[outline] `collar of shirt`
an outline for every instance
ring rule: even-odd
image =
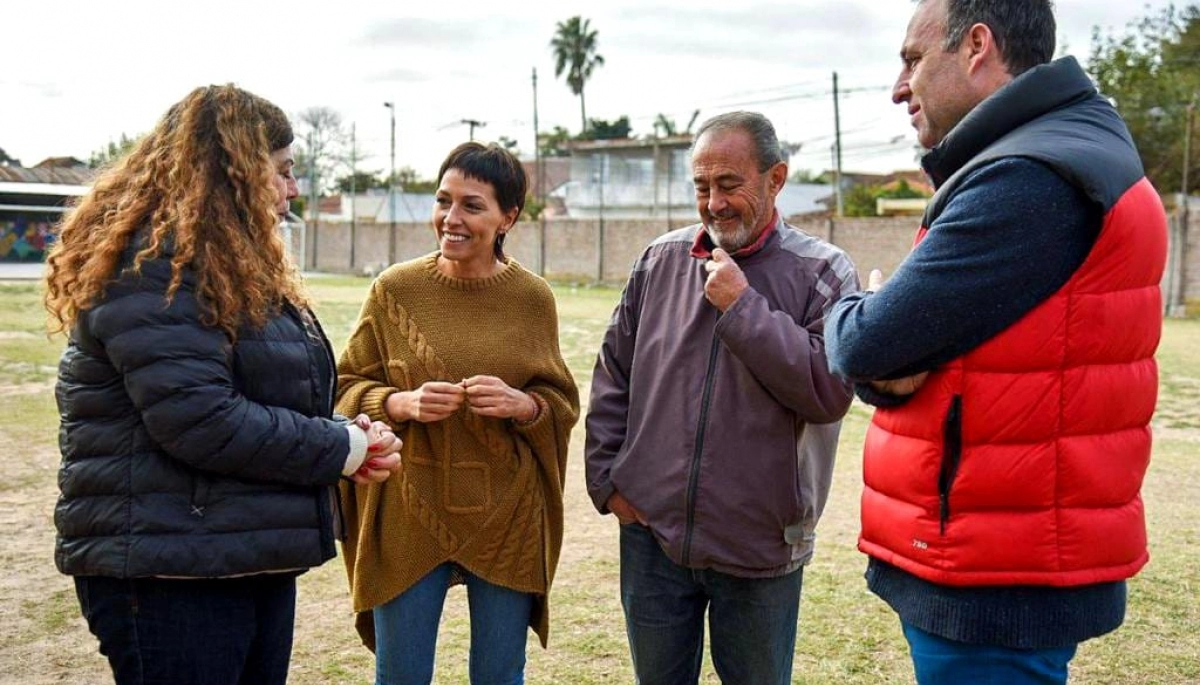
[[[770,229],[778,223],[779,219],[778,209],[774,209],[770,220],[760,229],[756,238],[752,243],[734,252],[730,255],[735,258],[742,258],[750,256],[761,250],[763,246],[772,233]],[[713,250],[717,247],[712,241],[706,229],[702,226],[697,235],[690,252],[691,256],[698,259],[711,259]]]

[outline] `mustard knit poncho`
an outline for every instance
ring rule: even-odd
[[[436,253],[391,267],[375,280],[338,367],[338,412],[351,417],[360,413],[391,424],[404,442],[401,469],[382,485],[341,484],[347,537],[343,549],[359,631],[367,647],[375,648],[370,610],[396,597],[440,564],[451,561],[491,583],[536,595],[530,623],[545,646],[548,632],[547,598],[560,552],[563,529],[562,499],[569,434],[579,415],[578,391],[559,351],[555,301],[547,283],[509,258],[503,271],[488,278],[462,280],[438,272]],[[390,421],[383,409],[386,396],[433,380],[455,382],[478,374],[497,376],[510,386],[535,395],[542,413],[529,425],[475,415],[465,406],[446,420],[432,423]]]

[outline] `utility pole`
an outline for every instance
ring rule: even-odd
[[[308,211],[313,231],[312,268],[316,268],[318,260],[319,218],[319,196],[317,184],[318,179],[314,149],[314,136],[311,129],[307,136],[309,176],[309,196]]]
[[[349,263],[351,271],[354,271],[355,265],[356,229],[356,197],[357,189],[356,185],[357,163],[356,132],[356,124],[352,121],[351,128],[351,136],[350,159],[351,164],[350,187],[350,198],[351,220],[350,230]]]
[[[537,74],[536,67],[532,67],[533,114],[533,119],[535,158],[536,187],[534,191],[540,207],[539,216],[539,248],[538,271],[540,276],[545,277],[545,264],[546,254],[545,245],[546,231],[544,179],[545,175],[540,146],[538,116],[537,81]]]
[[[674,153],[674,148],[668,146],[667,154],[666,205],[666,215],[667,229],[670,230],[672,223],[672,193]]]
[[[653,191],[651,212],[651,216],[658,218],[659,190],[659,133],[660,123],[657,119],[653,125],[653,138],[652,161],[651,169],[653,177]]]
[[[389,198],[389,225],[388,248],[388,266],[394,263],[396,259],[395,192],[395,186],[397,181],[395,169],[395,109],[394,102],[389,101],[382,104],[390,110],[390,155]]]
[[[473,119],[463,119],[459,122],[469,126],[469,140],[474,141],[474,131],[476,127],[482,128],[486,126],[486,122]]]
[[[600,162],[599,185],[599,224],[597,238],[597,283],[602,283],[604,276],[605,227],[604,214],[604,188],[607,163],[607,154],[603,153],[598,156]]]
[[[1191,143],[1196,97],[1194,94],[1186,109],[1186,118],[1181,179],[1181,202],[1176,233],[1177,244],[1174,250],[1176,265],[1167,311],[1167,315],[1173,318],[1182,318],[1186,316],[1186,306],[1187,284],[1186,276],[1190,204],[1189,173],[1191,162]]]
[[[836,70],[833,74],[833,97],[835,124],[835,177],[836,199],[836,217],[844,217],[844,197],[842,179],[842,150],[840,126],[838,75]]]

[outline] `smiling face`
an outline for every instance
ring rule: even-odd
[[[893,101],[898,104],[907,103],[912,125],[917,131],[918,142],[927,149],[935,147],[981,100],[970,77],[971,48],[967,41],[963,41],[955,51],[947,52],[944,48],[947,23],[946,0],[925,0],[918,7],[910,22],[901,53],[903,68],[893,88]]]
[[[715,244],[730,253],[752,244],[773,216],[774,202],[786,176],[787,168],[782,162],[763,172],[758,171],[759,163],[751,134],[741,129],[716,129],[703,133],[694,146],[692,160],[697,207],[704,228]]]
[[[290,201],[299,195],[296,179],[293,174],[294,158],[290,145],[270,153],[270,158],[275,170],[274,182],[278,195],[278,200],[276,206],[276,212],[281,218],[285,218],[289,211]]]
[[[501,211],[492,184],[464,175],[459,169],[451,168],[443,174],[436,196],[432,219],[441,254],[438,264],[444,274],[461,278],[479,278],[493,275],[502,266],[495,254],[495,239],[509,230],[516,221],[518,210],[514,209],[507,213]]]

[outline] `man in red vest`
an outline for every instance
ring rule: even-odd
[[[869,555],[868,586],[900,615],[919,683],[1064,683],[1078,643],[1116,629],[1124,619],[1127,580],[1148,561],[1141,484],[1152,450],[1149,425],[1158,392],[1154,354],[1161,332],[1161,281],[1166,255],[1166,219],[1158,196],[1147,180],[1126,126],[1072,57],[1053,60],[1055,24],[1050,0],[919,0],[901,51],[903,66],[893,92],[894,102],[905,104],[926,154],[921,162],[938,189],[925,214],[915,248],[884,287],[840,300],[826,321],[826,342],[832,370],[855,381],[859,396],[877,407],[864,447],[861,550]]]

